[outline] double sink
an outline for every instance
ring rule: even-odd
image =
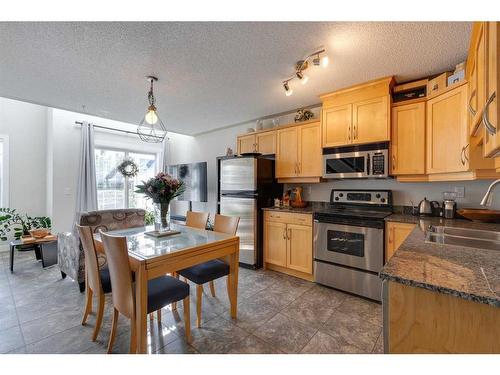
[[[500,251],[500,232],[463,228],[459,228],[443,226],[430,225],[425,233],[426,237],[426,242],[468,247],[480,249],[495,250]]]

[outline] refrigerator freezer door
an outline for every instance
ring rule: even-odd
[[[239,198],[223,196],[222,195],[220,203],[220,213],[223,215],[240,217],[240,219],[237,234],[240,238],[240,250],[239,259],[240,263],[244,263],[250,265],[255,265],[257,260],[256,257],[257,219],[257,202],[255,199],[247,198]]]
[[[220,188],[221,192],[253,191],[257,190],[257,159],[253,158],[234,158],[234,159],[221,160],[220,183]]]

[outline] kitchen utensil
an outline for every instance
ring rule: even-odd
[[[424,198],[419,204],[419,210],[418,208],[419,215],[425,216],[429,216],[436,215],[438,209],[440,205],[437,201],[430,201],[426,199],[426,197],[424,197]]]
[[[481,209],[466,208],[460,209],[456,212],[467,219],[474,221],[481,222],[500,223],[500,211],[496,210]]]

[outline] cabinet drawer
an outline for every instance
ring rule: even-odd
[[[312,226],[312,214],[300,214],[287,212],[271,211],[265,211],[264,215],[264,219],[268,221],[278,222],[282,223]]]

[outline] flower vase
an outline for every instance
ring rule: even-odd
[[[154,203],[154,214],[155,222],[154,226],[156,231],[166,231],[170,230],[170,218],[169,203]]]

